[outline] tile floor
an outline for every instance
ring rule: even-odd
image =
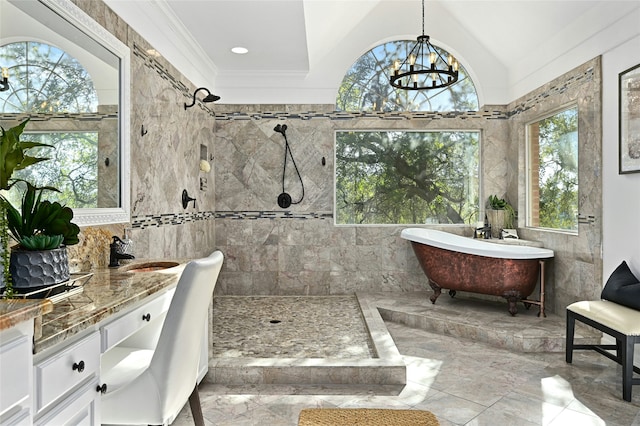
[[[205,379],[199,389],[206,425],[244,425],[295,426],[301,409],[309,407],[347,407],[408,408],[428,410],[435,414],[442,425],[582,425],[640,425],[640,389],[635,386],[632,403],[621,400],[620,368],[606,358],[595,353],[580,351],[575,353],[573,364],[565,364],[563,352],[545,352],[525,353],[464,337],[455,337],[408,326],[386,320],[385,324],[407,366],[407,382],[405,386],[385,385],[219,385]],[[187,406],[173,424],[178,426],[194,424],[189,410]],[[502,310],[498,318],[506,318]]]

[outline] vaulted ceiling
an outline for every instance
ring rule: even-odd
[[[422,32],[422,8],[420,0],[104,0],[107,4],[197,86],[206,86],[221,96],[223,103],[333,103],[342,77],[357,58],[372,47],[391,40],[414,39]],[[427,0],[425,4],[425,33],[431,36],[432,42],[452,52],[472,75],[482,104],[504,104],[590,59],[618,45],[636,34],[640,25],[640,2],[636,0],[606,0],[602,1],[564,0],[547,1],[541,0]],[[250,51],[244,55],[231,54],[230,48],[241,45]]]

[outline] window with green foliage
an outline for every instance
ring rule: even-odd
[[[393,41],[375,47],[360,57],[349,70],[341,83],[336,101],[337,109],[345,111],[478,111],[478,99],[474,84],[463,66],[460,66],[458,82],[448,87],[434,90],[403,90],[392,87],[389,82],[389,74],[394,60],[406,57],[416,41],[406,41]],[[448,57],[448,52],[436,46],[436,48],[443,57]]]
[[[336,173],[335,184],[336,224],[468,224],[477,222],[479,200],[479,151],[480,131],[337,131],[336,136]]]
[[[49,158],[49,160],[16,172],[14,177],[32,182],[37,182],[38,186],[50,186],[58,189],[62,192],[46,192],[47,200],[55,201],[72,208],[90,208],[98,206],[97,199],[98,191],[97,182],[98,132],[64,132],[30,133],[24,132],[20,140],[38,142],[51,145],[55,148],[34,148],[29,151],[34,156]],[[10,193],[7,198],[16,206],[22,196],[15,193]]]
[[[528,125],[529,160],[528,211],[527,226],[570,231],[578,231],[578,110],[576,105],[564,110]]]
[[[64,118],[64,113],[97,113],[98,96],[90,75],[80,62],[59,48],[41,42],[25,41],[0,46],[0,63],[9,69],[10,89],[0,93],[0,112],[11,114],[61,114],[60,118]],[[34,148],[30,154],[51,159],[15,173],[14,177],[27,180],[37,186],[51,186],[59,189],[61,193],[47,192],[47,200],[56,201],[73,208],[89,208],[98,206],[97,194],[98,154],[98,134],[94,120],[76,120],[70,125],[70,120],[52,119],[38,121],[38,128],[51,127],[45,131],[29,132],[29,126],[22,136],[22,140],[31,140],[52,145],[56,148]],[[15,205],[21,198],[21,194],[11,193],[6,195]]]

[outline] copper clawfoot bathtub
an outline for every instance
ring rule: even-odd
[[[527,298],[534,290],[538,281],[541,259],[553,258],[554,254],[552,250],[534,247],[498,244],[472,239],[441,231],[422,228],[407,228],[402,231],[401,237],[411,242],[415,254],[434,292],[430,299],[434,304],[444,288],[453,296],[456,290],[503,297],[508,301],[510,314],[514,316],[517,312],[516,303]]]

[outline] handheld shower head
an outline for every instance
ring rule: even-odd
[[[282,135],[286,137],[285,133],[287,128],[287,125],[285,124],[279,124],[274,127],[274,131],[282,134]]]

